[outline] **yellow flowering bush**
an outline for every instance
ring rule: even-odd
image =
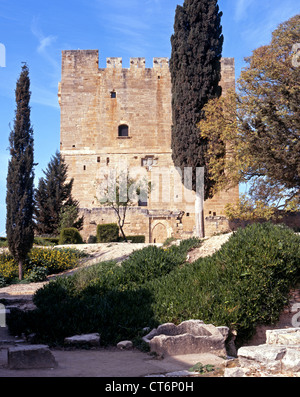
[[[79,251],[72,249],[40,248],[33,248],[29,254],[26,263],[26,267],[25,271],[30,271],[34,266],[43,267],[47,268],[49,274],[58,273],[70,269],[74,268],[78,263],[78,259],[81,255]]]
[[[10,281],[11,280],[18,277],[18,266],[10,254],[5,252],[0,255],[0,277],[3,277],[6,281]]]
[[[37,268],[43,268],[47,270],[48,274],[55,274],[76,267],[78,264],[78,259],[83,255],[80,251],[72,249],[40,248],[35,247],[30,251],[23,270],[24,274],[24,278],[28,278],[33,270]],[[0,256],[0,277],[8,283],[17,278],[18,276],[18,264],[9,253],[2,253]]]

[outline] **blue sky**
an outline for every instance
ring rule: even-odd
[[[31,102],[32,112],[31,119],[34,130],[35,150],[35,162],[39,164],[35,167],[36,185],[51,157],[59,147],[60,125],[60,111],[57,98],[57,89],[60,79],[61,51],[69,49],[99,49],[100,56],[99,63],[100,67],[105,67],[107,57],[123,57],[123,67],[129,67],[129,57],[146,57],[146,67],[152,67],[152,58],[157,57],[169,57],[171,52],[170,37],[173,32],[174,15],[177,4],[182,5],[184,0],[55,0],[49,1],[25,0],[0,0],[0,43],[4,44],[6,51],[6,67],[0,67],[0,236],[5,232],[5,195],[8,158],[8,140],[10,129],[9,124],[13,125],[15,106],[14,94],[15,86],[21,70],[22,61],[29,65],[32,95]],[[272,31],[282,22],[300,12],[299,0],[219,0],[219,5],[224,14],[222,20],[224,39],[223,56],[236,58],[236,78],[244,65],[244,57],[251,55],[252,50],[270,42]]]

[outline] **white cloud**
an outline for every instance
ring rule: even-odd
[[[38,47],[37,50],[40,53],[45,53],[46,48],[52,44],[56,39],[56,37],[54,36],[48,36],[46,37],[40,37],[39,40],[40,42]]]
[[[243,19],[247,17],[247,11],[249,7],[253,4],[254,0],[236,0],[235,11],[234,15],[234,19],[237,21],[241,21]]]
[[[38,40],[37,52],[41,55],[54,67],[56,71],[59,69],[59,65],[55,58],[51,56],[49,51],[48,50],[51,46],[57,39],[57,37],[52,35],[45,36],[42,31],[39,27],[38,20],[38,18],[34,17],[31,26],[31,31],[32,33]]]

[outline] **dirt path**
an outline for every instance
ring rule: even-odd
[[[223,368],[225,361],[221,358],[215,356],[211,354],[191,355],[169,357],[162,359],[156,359],[146,353],[136,350],[121,351],[115,348],[106,349],[105,348],[94,350],[75,350],[71,351],[55,350],[51,350],[58,364],[54,369],[11,370],[5,367],[7,363],[7,349],[0,349],[0,378],[3,377],[144,377],[148,375],[162,375],[185,370],[186,371],[200,361],[203,365],[211,364],[218,368]]]

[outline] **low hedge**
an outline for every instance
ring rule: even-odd
[[[118,241],[119,237],[119,228],[117,224],[111,223],[109,224],[101,224],[97,225],[97,242],[101,243],[116,242]]]
[[[76,244],[82,244],[83,242],[83,240],[79,232],[76,228],[65,228],[61,230],[60,235],[59,241],[59,245]]]
[[[145,243],[145,236],[143,235],[136,235],[132,236],[126,236],[127,240],[132,242],[133,243]]]
[[[217,325],[225,325],[238,331],[238,344],[250,338],[257,324],[275,323],[288,299],[289,291],[300,279],[300,237],[286,227],[267,224],[254,224],[233,234],[220,250],[210,257],[201,258],[193,263],[185,263],[188,250],[197,245],[200,241],[186,240],[179,245],[164,249],[151,246],[135,252],[120,266],[113,262],[103,263],[77,273],[72,277],[60,278],[37,291],[33,298],[37,309],[31,313],[24,323],[27,332],[35,332],[42,341],[62,343],[64,337],[75,333],[100,332],[102,342],[108,344],[139,335],[144,327],[154,327],[161,323],[168,322],[179,323],[184,320],[197,319]]]

